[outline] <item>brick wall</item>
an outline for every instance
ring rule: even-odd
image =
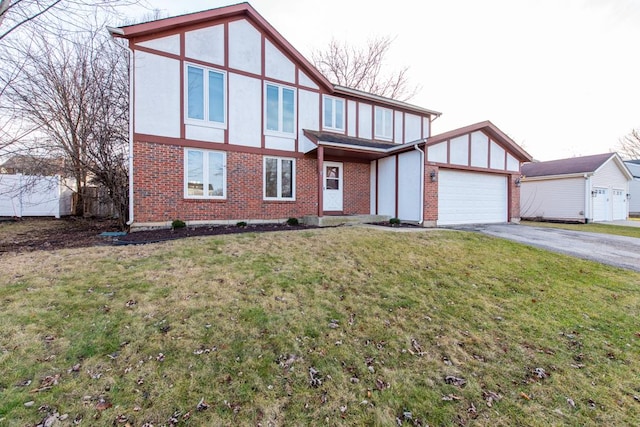
[[[512,174],[509,178],[510,211],[509,209],[510,215],[509,221],[517,222],[520,218],[520,187],[516,185],[515,181],[520,177],[520,173],[516,174]]]
[[[423,220],[426,226],[435,226],[438,218],[438,184],[437,180],[439,177],[439,168],[426,162],[425,169],[424,198],[424,215]],[[436,174],[436,181],[432,181],[429,174],[434,170]]]
[[[135,142],[134,147],[134,219],[135,223],[163,222],[179,219],[187,221],[212,221],[229,220],[233,221],[282,219],[292,217],[300,218],[305,215],[317,215],[318,192],[317,162],[315,158],[296,158],[296,176],[295,201],[263,201],[263,155],[253,153],[227,152],[227,196],[225,200],[197,200],[184,198],[184,148],[180,146],[142,142]],[[349,214],[369,212],[369,164],[351,163],[344,162],[344,211]]]

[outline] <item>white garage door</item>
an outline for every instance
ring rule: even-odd
[[[507,180],[505,176],[470,172],[465,172],[446,170],[440,170],[438,178],[438,225],[448,225],[482,223],[494,223],[507,222]]]
[[[593,221],[605,221],[609,220],[608,211],[609,204],[608,189],[604,188],[594,187],[592,195],[593,195]]]
[[[624,190],[618,189],[613,189],[612,192],[613,195],[612,200],[613,204],[612,208],[613,216],[612,220],[627,220],[626,203],[626,195]]]

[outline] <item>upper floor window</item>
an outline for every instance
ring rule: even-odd
[[[264,131],[289,134],[293,135],[295,132],[295,91],[294,89],[273,84],[265,84],[265,119],[266,127]]]
[[[343,131],[344,129],[344,100],[327,96],[323,96],[323,127],[325,128]]]
[[[226,153],[215,151],[191,149],[185,149],[185,158],[184,162],[185,168],[184,190],[185,198],[200,198],[223,199],[226,197]]]
[[[375,138],[391,140],[392,138],[393,127],[392,114],[392,110],[380,107],[375,107]]]
[[[194,123],[216,126],[225,125],[226,110],[225,90],[226,84],[226,76],[224,72],[199,66],[187,65],[186,91],[187,103],[186,120]]]

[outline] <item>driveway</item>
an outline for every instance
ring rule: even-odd
[[[640,272],[640,239],[636,238],[567,230],[509,224],[484,224],[452,227],[459,230],[473,231],[522,243],[560,253]]]

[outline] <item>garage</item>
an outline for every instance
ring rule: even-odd
[[[500,223],[508,221],[508,214],[507,203],[508,197],[506,176],[502,175],[441,169],[438,178],[438,225],[453,225],[479,223]]]

